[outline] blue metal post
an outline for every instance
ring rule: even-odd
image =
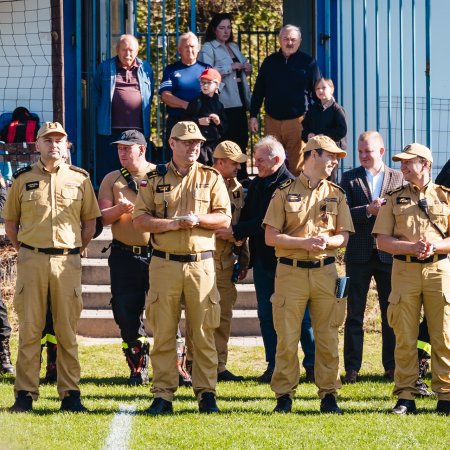
[[[111,6],[109,2],[105,4],[106,10],[106,19],[107,23],[106,26],[107,42],[107,46],[106,50],[107,52],[106,59],[110,59],[111,57],[111,13],[110,8]]]
[[[376,73],[375,75],[376,79],[375,78],[376,111],[376,130],[380,130],[380,106],[379,95],[380,87],[379,64],[379,47],[380,43],[379,32],[379,7],[378,0],[376,0],[375,3],[375,57],[376,65],[375,69]]]
[[[400,55],[399,68],[400,74],[399,72],[400,80],[400,130],[401,148],[405,147],[404,146],[404,97],[403,74],[403,0],[399,0],[399,31],[400,37],[399,36]]]
[[[388,161],[391,161],[392,151],[392,126],[391,122],[392,116],[391,93],[391,30],[391,2],[392,1],[388,0],[387,7],[387,54],[388,58],[387,65],[388,97]]]
[[[329,36],[331,36],[331,32],[330,13],[331,11],[330,0],[325,0],[324,9],[324,33]],[[330,41],[328,38],[325,42],[325,69],[326,77],[331,77],[331,64],[330,45]]]
[[[412,116],[413,138],[413,142],[416,142],[416,130],[417,126],[416,123],[416,73],[415,50],[415,8],[415,0],[412,0],[412,13],[411,17],[412,21],[411,25],[413,38],[412,41],[412,95],[413,99],[412,108]]]
[[[196,33],[196,0],[192,0],[190,1],[191,9],[191,13],[190,15],[191,19],[190,30],[195,33]]]
[[[81,22],[82,18],[81,9],[81,0],[76,0],[76,69],[76,85],[78,89],[81,89],[81,66],[82,68],[81,59],[81,38],[82,34],[81,29]],[[82,108],[83,108],[81,95],[77,95],[76,98],[76,154],[77,165],[83,166],[82,155]]]
[[[431,44],[430,21],[430,17],[431,13],[430,8],[430,0],[426,0],[425,4],[426,28],[426,66],[425,70],[426,80],[426,109],[427,145],[430,149],[432,145],[432,113],[431,106],[432,108],[431,93]]]
[[[356,75],[355,47],[355,16],[354,11],[355,7],[354,0],[351,0],[351,30],[352,52],[352,125],[353,145],[356,141],[356,91],[356,81],[355,83]],[[357,152],[353,151],[353,167],[356,167],[356,153]]]
[[[368,33],[367,24],[367,0],[363,0],[363,20],[364,24],[363,35],[363,41],[364,63],[364,67],[363,71],[364,75],[364,130],[368,130],[368,96],[367,73],[367,31]]]

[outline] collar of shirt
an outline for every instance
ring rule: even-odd
[[[366,176],[367,180],[372,196],[373,199],[379,198],[381,191],[384,178],[384,174],[385,170],[384,165],[383,163],[380,169],[377,174],[373,175],[371,174],[369,170],[365,169]]]
[[[189,166],[188,170],[188,174],[187,172],[186,175],[181,174],[174,164],[173,159],[172,159],[169,164],[169,169],[170,169],[178,176],[182,178],[190,173],[198,163],[196,162]]]
[[[139,63],[137,60],[137,58],[134,60],[132,66],[129,68],[126,67],[122,65],[117,55],[116,58],[116,64],[117,68],[128,70],[130,70],[134,68],[139,67]]]
[[[335,102],[335,100],[333,96],[326,102],[321,104],[323,110],[325,110],[332,106]]]
[[[39,159],[37,163],[37,166],[42,172],[47,173],[51,173],[51,172],[47,170],[44,164],[40,158]],[[59,170],[63,163],[64,164],[62,160],[59,165],[55,167],[57,173]]]
[[[312,190],[313,190],[309,178],[303,173],[305,172],[301,172],[299,176],[299,179],[305,188]],[[317,188],[318,188],[322,185],[325,180],[323,178],[322,181],[321,179],[316,187]]]

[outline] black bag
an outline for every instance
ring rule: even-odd
[[[35,143],[37,134],[39,127],[39,118],[36,114],[32,114],[26,107],[18,107],[13,111],[11,120],[3,129],[1,132],[1,140],[7,143],[19,143],[23,142],[30,143]]]

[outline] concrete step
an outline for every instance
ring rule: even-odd
[[[83,269],[82,272],[82,284],[89,285],[99,285],[103,284],[110,285],[110,275],[109,270],[108,263],[107,259],[103,258],[94,258],[88,257],[81,260]],[[243,280],[243,284],[253,284],[253,272],[251,268],[248,272],[247,277]],[[90,245],[89,247],[88,255],[90,255]]]
[[[106,310],[111,308],[110,305],[111,293],[110,286],[105,284],[101,285],[88,285],[86,284],[82,286],[84,309],[89,310]],[[237,300],[235,306],[236,309],[247,310],[256,309],[257,306],[254,285],[250,284],[237,284],[236,286],[238,294]]]
[[[116,337],[120,337],[119,329],[114,321],[112,311],[108,310],[84,310],[78,323],[77,334],[84,336],[109,338]],[[231,333],[232,336],[260,336],[259,322],[255,310],[234,310]],[[184,331],[184,310],[182,313],[181,327]],[[151,336],[151,330],[147,330]]]

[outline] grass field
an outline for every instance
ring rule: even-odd
[[[190,389],[182,387],[178,390],[174,404],[175,415],[153,418],[141,414],[151,403],[149,387],[126,387],[124,383],[128,375],[119,345],[87,346],[81,345],[82,382],[81,389],[85,405],[91,413],[78,415],[58,412],[60,404],[54,386],[42,386],[40,400],[34,403],[34,413],[10,415],[6,410],[13,402],[13,379],[0,376],[0,449],[91,449],[114,448],[147,449],[267,449],[329,449],[333,448],[362,449],[446,449],[450,448],[450,419],[433,413],[437,400],[419,399],[417,403],[420,412],[418,416],[397,417],[387,413],[396,401],[391,397],[392,384],[383,381],[379,347],[380,336],[374,332],[366,338],[364,363],[361,382],[355,385],[347,385],[340,391],[339,404],[345,412],[345,416],[320,415],[315,385],[300,383],[291,415],[275,415],[270,412],[276,404],[270,386],[257,384],[254,379],[264,368],[262,347],[232,347],[229,368],[235,372],[247,376],[244,383],[218,383],[218,404],[222,411],[220,415],[206,416],[198,414],[196,402]],[[119,414],[114,445],[107,447],[112,422],[121,405],[136,409],[133,415]],[[128,447],[118,447],[120,439],[128,430],[130,434]]]

